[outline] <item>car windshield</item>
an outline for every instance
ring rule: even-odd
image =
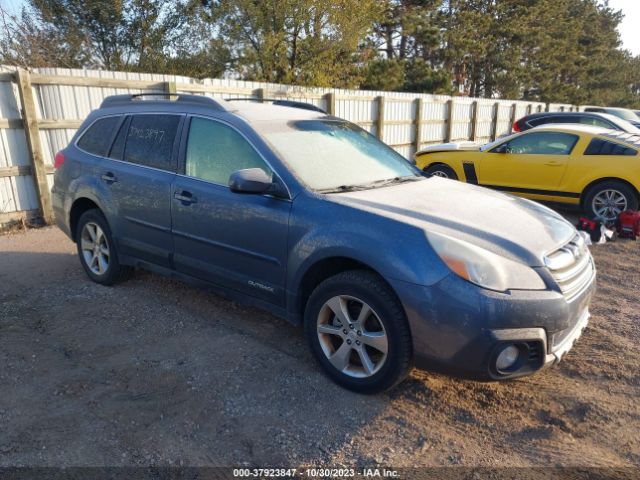
[[[300,120],[285,122],[255,122],[254,126],[288,165],[297,177],[312,190],[328,193],[351,190],[373,188],[397,182],[422,179],[420,172],[398,153],[363,130],[349,122],[330,120]]]

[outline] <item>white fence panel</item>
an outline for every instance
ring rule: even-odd
[[[310,103],[328,111],[330,107],[326,94],[330,93],[334,96],[335,115],[358,124],[373,135],[377,135],[382,123],[383,140],[407,158],[413,157],[418,139],[420,147],[447,141],[463,141],[473,138],[481,144],[511,132],[511,121],[530,113],[548,109],[552,111],[577,109],[570,105],[488,99],[480,99],[399,92],[367,91],[306,87],[228,79],[210,79],[198,80],[183,76],[54,68],[45,68],[34,71],[33,91],[39,123],[42,119],[48,123],[40,125],[40,138],[43,148],[44,163],[50,170],[55,153],[65,147],[76,132],[75,126],[110,95],[158,92],[166,93],[169,81],[174,83],[178,92],[203,95],[220,98],[255,98],[259,97],[296,100]],[[5,170],[0,177],[0,224],[4,213],[35,211],[39,204],[33,176],[26,170],[32,164],[24,132],[20,125],[21,113],[17,85],[5,76],[0,80],[0,119],[11,120],[0,128],[0,168]],[[124,86],[76,85],[65,77],[112,79],[134,82]],[[422,101],[421,119],[416,119],[418,98]],[[384,115],[380,118],[379,97],[384,97]],[[47,76],[43,84],[38,82],[38,75]],[[50,173],[47,178],[50,186],[53,177]],[[3,68],[11,73],[15,68]],[[449,113],[450,100],[454,108]]]

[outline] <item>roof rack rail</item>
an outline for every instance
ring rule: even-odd
[[[220,111],[227,111],[228,109],[219,101],[209,97],[197,95],[160,92],[149,92],[151,93],[129,94],[113,95],[105,98],[100,107],[101,108],[131,104],[133,102],[143,102],[142,97],[163,97],[166,101],[184,103],[212,107]]]
[[[266,98],[248,97],[242,98],[228,98],[224,100],[229,101],[246,101],[260,103],[271,102],[273,105],[282,106],[307,110],[314,111],[322,113],[327,114],[327,112],[321,108],[309,103],[299,101],[283,99],[271,98]]]

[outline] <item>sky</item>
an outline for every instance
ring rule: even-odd
[[[640,55],[640,35],[638,31],[638,26],[640,23],[640,0],[610,0],[609,5],[616,10],[621,10],[625,16],[619,28],[623,45],[623,47],[629,50],[635,55]]]
[[[640,25],[640,0],[609,0],[609,5],[616,10],[622,10],[625,16],[622,23],[619,28],[623,45],[623,47],[629,50],[635,55],[640,55],[640,35],[638,32],[638,25]],[[18,13],[26,0],[0,0],[0,5],[5,9],[11,13]]]

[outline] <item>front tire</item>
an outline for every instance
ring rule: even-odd
[[[442,164],[436,164],[430,166],[424,170],[426,176],[430,177],[435,176],[454,180],[458,180],[458,176],[452,168],[446,165]]]
[[[590,188],[585,195],[584,206],[586,212],[593,218],[599,218],[608,221],[615,221],[621,212],[628,209],[638,210],[638,199],[637,192],[628,185],[622,182],[613,180],[609,180],[597,184]]]
[[[408,323],[402,306],[389,286],[376,274],[363,270],[354,270],[338,274],[322,282],[312,293],[305,310],[305,331],[313,354],[329,377],[343,387],[356,392],[369,394],[385,391],[400,383],[408,374],[412,366],[412,342]]]
[[[131,272],[131,268],[120,264],[115,244],[107,221],[102,213],[96,208],[83,213],[78,221],[76,236],[78,255],[85,271],[91,280],[102,285],[111,285],[125,278]]]

